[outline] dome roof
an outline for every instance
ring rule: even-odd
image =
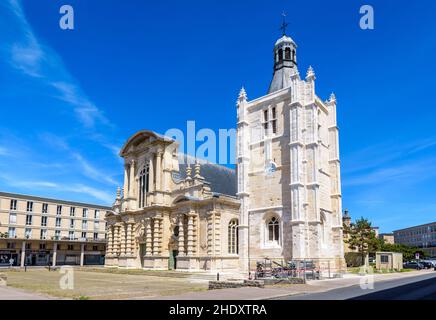
[[[294,45],[296,45],[292,38],[286,35],[283,35],[281,38],[276,41],[275,45],[276,47],[283,43],[290,43]]]

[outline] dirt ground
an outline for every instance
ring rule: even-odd
[[[7,285],[14,288],[18,288],[56,297],[60,298],[75,299],[147,299],[179,294],[189,292],[194,292],[207,290],[208,282],[191,275],[170,273],[138,271],[134,270],[121,272],[104,269],[96,269],[74,268],[65,273],[61,273],[61,268],[51,272],[43,268],[41,269],[28,269],[27,272],[21,271],[10,271],[2,272],[7,274]]]

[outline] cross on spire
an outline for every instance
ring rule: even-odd
[[[285,36],[286,34],[286,29],[289,24],[289,23],[286,22],[286,18],[287,14],[284,10],[282,13],[283,20],[282,25],[281,24],[280,30],[282,30],[282,35]]]

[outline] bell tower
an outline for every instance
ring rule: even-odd
[[[274,51],[274,71],[273,78],[269,87],[268,94],[285,88],[291,86],[291,75],[298,72],[297,67],[297,61],[296,52],[297,46],[291,37],[286,35],[286,28],[289,24],[285,22],[285,14],[282,15],[284,19],[281,27],[282,33],[282,37],[275,42]]]

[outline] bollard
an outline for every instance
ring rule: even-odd
[[[219,273],[217,273],[217,281],[219,281]]]

